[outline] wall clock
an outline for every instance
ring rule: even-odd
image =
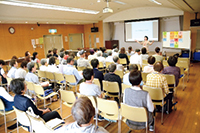
[[[10,34],[14,34],[15,32],[15,31],[14,27],[9,27],[8,31],[9,31]]]

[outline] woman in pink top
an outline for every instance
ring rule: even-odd
[[[150,63],[146,66],[144,68],[143,72],[145,72],[150,73],[154,71],[153,66],[153,65],[155,62],[155,57],[151,56],[148,57],[148,63]]]

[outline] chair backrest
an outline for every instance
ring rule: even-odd
[[[148,63],[146,59],[143,59],[142,62],[142,64],[147,65],[148,65]]]
[[[178,57],[178,62],[181,62],[186,61],[187,63],[188,65],[190,60],[188,59],[190,58],[184,58]]]
[[[109,65],[115,62],[106,62],[106,67],[107,69]]]
[[[145,82],[147,81],[147,75],[151,73],[142,72],[142,81]]]
[[[103,62],[99,62],[99,68],[104,68],[104,63]]]
[[[42,86],[37,84],[34,84],[35,93],[39,95],[44,95],[44,90]]]
[[[163,100],[163,92],[161,88],[152,87],[144,85],[143,86],[143,90],[147,91],[149,94],[152,100]]]
[[[100,98],[97,97],[97,102],[98,106],[97,104],[99,110],[105,114],[107,115],[103,117],[105,117],[109,119],[109,117],[113,117],[111,116],[116,117],[118,118],[119,110],[117,102],[112,100],[108,100]]]
[[[68,75],[64,74],[65,80],[70,83],[75,83],[76,81],[76,79],[74,75]]]
[[[12,78],[8,78],[7,76],[6,80],[7,78],[7,83],[9,87],[11,80],[12,82]]]
[[[46,76],[46,71],[44,71],[38,70],[38,76],[41,78],[45,78]]]
[[[102,83],[103,81],[103,90],[107,91],[105,92],[119,93],[119,86],[117,82],[113,82],[105,81],[103,79]]]
[[[57,82],[64,81],[65,80],[63,74],[61,73],[54,73],[55,79]]]
[[[5,112],[5,106],[2,100],[0,98],[0,110],[4,110]]]
[[[97,85],[101,88],[100,83],[98,78],[94,78],[93,83]]]
[[[117,75],[122,79],[123,79],[124,74],[122,70],[116,70],[115,73]]]
[[[17,121],[21,124],[25,126],[31,127],[29,126],[31,126],[31,122],[29,118],[26,113],[27,112],[22,111],[18,109],[13,106],[15,112],[17,117]]]
[[[54,73],[46,71],[46,78],[51,80],[55,80],[54,75]]]
[[[121,103],[121,114],[123,117],[132,121],[141,122],[147,122],[148,120],[146,109],[143,107],[136,107],[130,106],[124,103]]]
[[[178,61],[176,65],[178,67],[183,67],[187,69],[189,68],[189,65],[187,61]]]
[[[77,66],[78,70],[78,71],[82,71],[87,68],[85,67],[81,67]]]
[[[76,98],[74,92],[72,91],[60,90],[61,98],[61,100],[67,103],[66,105],[69,107],[73,107],[72,106],[76,100]]]
[[[35,90],[34,87],[34,83],[32,82],[25,81],[27,85],[27,89],[34,91]]]
[[[127,85],[123,83],[122,84],[122,92],[123,94],[126,88],[130,88],[131,86],[132,85]]]
[[[173,84],[174,86],[176,82],[175,81],[175,76],[171,74],[162,74],[166,77],[168,85],[170,84],[171,86]]]
[[[127,62],[126,58],[119,58],[120,64],[127,64]]]
[[[59,65],[59,59],[56,59],[55,62],[56,65]]]
[[[168,60],[163,60],[163,66],[169,66],[168,62],[166,61]]]
[[[184,75],[184,67],[179,67],[180,69],[180,74],[183,75]]]

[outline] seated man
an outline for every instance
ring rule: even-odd
[[[153,65],[155,62],[155,57],[151,56],[148,57],[148,63],[150,63],[146,66],[144,68],[143,72],[150,73],[154,71],[153,66]]]
[[[118,56],[114,56],[113,59],[114,63],[115,63],[117,68],[115,69],[117,70],[124,71],[124,68],[122,64],[120,64],[120,61]]]
[[[85,80],[86,81],[81,83],[79,88],[80,94],[88,96],[91,96],[102,97],[101,91],[98,85],[97,85],[93,83],[92,82],[94,78],[94,74],[93,69],[87,68],[83,70],[83,76]]]
[[[15,78],[25,78],[26,74],[27,74],[26,69],[27,71],[27,63],[29,62],[25,61],[22,61],[21,66],[20,68],[16,70],[15,74]]]
[[[104,76],[104,80],[107,81],[113,82],[117,82],[119,86],[119,91],[121,96],[121,87],[122,89],[121,84],[121,80],[119,76],[114,73],[116,69],[116,64],[113,63],[108,66],[109,72],[110,73],[106,73]],[[117,100],[119,99],[115,98],[116,101],[119,101]]]
[[[80,57],[77,61],[77,66],[80,67],[90,67],[89,61],[85,59],[85,52],[86,51],[82,50],[80,52],[79,50]]]
[[[47,71],[47,60],[45,59],[41,59],[41,63],[40,70],[43,71]]]
[[[49,85],[49,83],[47,82],[40,83],[39,80],[38,76],[34,74],[36,71],[36,64],[33,62],[29,62],[27,65],[28,71],[30,71],[26,74],[25,79],[25,80],[29,82],[33,82],[35,84],[41,84],[42,87],[47,87],[44,89],[47,89]]]
[[[176,86],[178,86],[179,82],[180,74],[180,68],[178,67],[176,67],[177,59],[175,56],[171,56],[168,58],[168,62],[169,66],[164,68],[165,69],[161,72],[164,74],[173,74],[175,77],[176,82]]]
[[[105,61],[106,62],[115,62],[113,60],[112,51],[110,51],[108,52],[108,56]]]
[[[159,61],[162,62],[163,61],[163,57],[164,56],[160,55],[160,49],[161,48],[157,47],[155,49],[156,54],[152,55],[155,57],[157,63]]]
[[[102,57],[102,52],[100,51],[98,51],[96,55],[97,55],[97,57],[98,61],[103,63],[103,64],[105,68],[105,61],[106,61],[104,57]]]
[[[5,111],[8,111],[13,110],[14,102],[14,97],[11,96],[5,89],[6,88],[0,87],[0,98],[3,102],[5,107]]]
[[[18,65],[17,60],[13,59],[10,61],[11,68],[8,73],[7,76],[10,78],[15,78],[15,73],[17,69]]]
[[[113,53],[112,54],[113,58],[115,56],[119,56],[119,52],[118,48],[115,48]]]
[[[172,110],[172,98],[173,94],[169,92],[169,90],[166,78],[165,76],[161,74],[162,71],[164,67],[162,63],[161,62],[157,62],[153,65],[154,71],[154,72],[150,74],[147,75],[147,80],[146,85],[149,86],[159,88],[161,88],[163,92],[164,100],[166,101],[166,105],[168,105],[168,99],[169,101],[169,112],[165,112],[168,113],[170,113]],[[161,110],[160,106],[157,106],[157,110],[160,111],[161,111]],[[167,111],[167,109],[164,110]]]
[[[92,59],[96,58],[96,54],[95,56],[94,51],[92,48],[90,51],[90,56],[89,54],[88,59],[89,63]]]
[[[129,76],[129,80],[132,85],[132,87],[130,88],[126,88],[124,92],[123,103],[127,104],[131,106],[138,107],[145,107],[147,109],[148,113],[148,122],[150,126],[149,129],[150,131],[154,131],[154,125],[153,116],[154,106],[152,102],[151,98],[148,92],[147,91],[143,91],[140,87],[140,84],[142,80],[141,73],[141,72],[137,70],[134,70],[130,72]],[[130,128],[135,129],[144,129],[146,127],[146,123],[144,122],[136,122],[128,120],[127,119],[126,123]]]
[[[71,83],[71,85],[75,85],[81,83],[83,78],[80,74],[79,74],[77,69],[73,67],[74,61],[73,57],[71,56],[70,55],[67,59],[67,65],[64,65],[63,68],[63,73],[69,75],[74,75],[76,79],[76,83]]]
[[[140,64],[141,68],[142,66],[142,62],[140,53],[140,49],[136,49],[135,52],[135,54],[130,57],[130,64]]]
[[[130,64],[129,67],[129,73],[126,73],[123,77],[123,83],[127,85],[131,85],[130,81],[129,80],[129,75],[131,71],[138,70],[138,66],[135,64]]]
[[[93,66],[94,78],[98,78],[101,86],[101,91],[103,91],[102,79],[103,81],[104,79],[104,77],[103,72],[102,72],[98,70],[99,62],[97,59],[93,59],[91,62],[92,68]]]
[[[93,120],[95,113],[95,109],[92,104],[92,103],[88,97],[81,97],[76,100],[76,101],[73,105],[71,112],[72,115],[75,121],[76,122],[71,123],[67,123],[60,128],[56,130],[56,133],[67,133],[65,132],[74,133],[108,133],[103,127],[97,126],[97,127],[93,124]]]

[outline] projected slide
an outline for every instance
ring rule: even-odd
[[[126,41],[136,41],[134,40],[142,41],[144,40],[144,36],[148,36],[149,40],[151,41],[155,40],[153,41],[158,41],[158,29],[159,23],[158,19],[154,20],[141,21],[125,22],[125,33]]]

